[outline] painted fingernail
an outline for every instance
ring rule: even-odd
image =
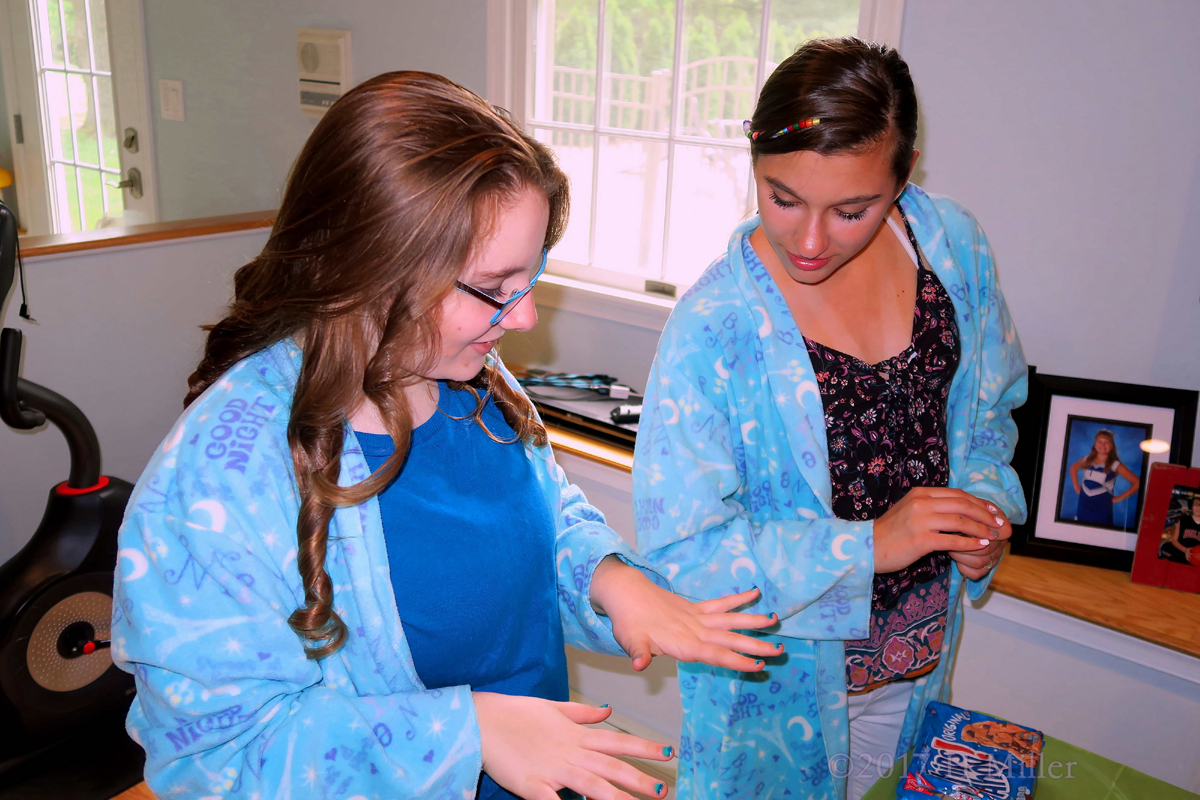
[[[998,513],[998,508],[991,504],[988,504],[987,508],[991,513],[996,514]]]
[[[779,617],[777,613],[775,612],[771,612],[770,616],[773,620],[777,622],[779,621]]]
[[[979,539],[980,544],[983,546],[987,546],[991,544],[991,540],[987,539]]]
[[[599,707],[602,709],[606,709],[611,707],[611,704],[607,704],[607,703]]]
[[[764,665],[764,661],[760,659],[759,660],[755,660],[755,665],[758,666],[762,666]]]
[[[997,525],[1002,527],[1004,523],[1002,518],[996,515],[995,520]]]
[[[660,795],[664,793],[665,788],[665,784],[660,782],[661,783],[656,784],[655,789],[655,794]]]
[[[783,643],[779,642],[781,643],[775,643],[775,646],[774,644],[776,650],[782,650],[783,646]]]
[[[673,756],[674,751],[672,746],[667,746],[663,748],[662,752],[665,757],[669,758]]]

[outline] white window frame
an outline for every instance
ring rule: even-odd
[[[0,0],[0,66],[3,70],[8,117],[5,121],[13,144],[14,180],[23,228],[31,234],[53,234],[55,217],[51,195],[50,168],[44,146],[49,127],[42,114],[41,83],[36,64],[36,38],[28,0]],[[130,168],[137,167],[142,175],[143,197],[137,200],[125,191],[122,225],[134,225],[159,221],[154,143],[148,86],[142,2],[138,0],[106,0],[107,23],[118,137],[127,126],[138,131],[138,153],[131,153],[120,146],[121,177],[127,176]],[[15,118],[21,116],[24,144],[18,144]]]
[[[642,290],[644,278],[550,258],[536,296],[538,304],[658,331],[662,330],[675,300]],[[487,76],[486,99],[508,110],[524,126],[529,127],[533,97],[535,72],[534,55],[538,32],[534,0],[487,0]],[[857,34],[862,38],[900,48],[905,0],[861,0]],[[765,77],[761,65],[758,86]],[[637,132],[621,131],[625,135]],[[597,279],[603,272],[603,282]]]

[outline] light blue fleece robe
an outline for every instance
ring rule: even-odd
[[[135,674],[137,693],[127,720],[128,733],[147,751],[146,781],[160,798],[473,798],[481,772],[480,736],[470,686],[427,690],[415,671],[395,602],[377,499],[335,511],[330,527],[327,566],[334,587],[335,607],[350,632],[344,647],[333,656],[311,661],[287,620],[304,596],[296,563],[299,499],[287,437],[290,404],[301,366],[301,352],[289,339],[239,362],[192,404],[156,452],[135,488],[120,534],[120,556],[115,587],[112,655],[118,666]],[[556,556],[560,616],[568,645],[623,656],[606,617],[597,616],[588,600],[593,569],[612,552],[644,570],[663,587],[668,584],[630,550],[556,465],[548,447],[526,449],[557,527]],[[346,429],[340,483],[347,486],[367,478],[370,471],[350,428]],[[453,589],[429,595],[429,602],[454,606]]]
[[[714,262],[677,304],[662,336],[648,383],[635,455],[634,490],[639,551],[691,599],[710,599],[758,585],[764,598],[753,610],[776,611],[782,619],[773,640],[785,642],[787,657],[769,660],[765,674],[744,674],[699,665],[679,664],[684,717],[678,793],[681,800],[844,797],[848,744],[844,641],[867,637],[873,580],[873,523],[834,519],[822,397],[803,338],[773,279],[758,262],[752,269],[743,258],[743,242],[760,224],[756,217],[736,228],[725,257]],[[1015,522],[1023,521],[1026,509],[1018,479],[1009,465],[1017,437],[1010,411],[1024,402],[1027,390],[1026,362],[997,282],[991,251],[978,222],[959,204],[909,184],[900,200],[924,255],[952,298],[961,341],[961,358],[948,398],[949,485],[995,503]],[[955,565],[939,665],[917,680],[896,753],[907,752],[926,703],[948,697],[950,671],[960,633],[964,578]],[[984,592],[990,577],[964,583],[972,599]]]

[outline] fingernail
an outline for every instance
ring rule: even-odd
[[[775,643],[775,646],[774,644],[776,650],[781,650],[783,647],[783,643],[779,642],[781,643]]]
[[[662,752],[665,757],[669,758],[673,756],[673,746],[667,746],[663,748]]]
[[[606,709],[611,707],[611,705],[606,703],[599,707],[602,709]]]
[[[755,665],[758,666],[762,666],[764,663],[764,661],[760,659],[756,660],[755,661]]]
[[[655,789],[655,794],[660,795],[664,792],[665,788],[665,784],[660,782],[661,783],[656,784]]]
[[[987,539],[979,539],[980,544],[985,547],[991,544],[991,540]]]
[[[774,621],[778,622],[779,620],[778,614],[775,612],[771,612],[770,616]]]
[[[996,514],[998,513],[998,508],[991,504],[988,504],[987,508],[991,513]]]
[[[995,520],[997,525],[999,526],[1003,526],[1003,519],[996,515]]]

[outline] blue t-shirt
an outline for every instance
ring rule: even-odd
[[[470,417],[477,404],[470,391],[455,391],[439,383],[439,411],[413,431],[410,450],[399,476],[378,496],[398,611],[419,677],[428,689],[468,684],[474,690],[566,701],[569,696],[563,634],[557,603],[554,520],[524,448],[490,398],[481,416],[489,431],[507,444],[495,441]],[[355,432],[370,468],[377,471],[394,449],[390,436]],[[485,775],[478,790],[481,799],[512,797]]]

